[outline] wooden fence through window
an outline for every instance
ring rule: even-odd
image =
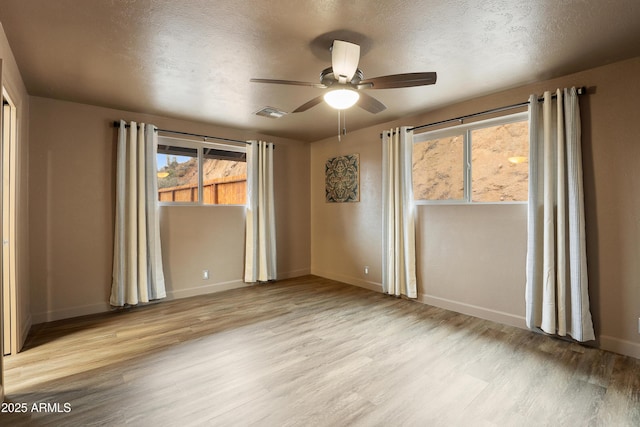
[[[203,204],[237,204],[242,205],[246,204],[246,176],[233,176],[208,180],[203,183]],[[184,185],[159,189],[158,194],[160,202],[194,202],[198,201],[198,188],[197,184],[188,184]]]

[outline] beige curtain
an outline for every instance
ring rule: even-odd
[[[157,134],[154,126],[130,122],[128,129],[126,122],[120,121],[117,150],[116,201],[113,270],[110,304],[116,306],[135,305],[166,297],[162,260],[159,227],[159,211],[157,199],[156,163],[157,141]]]
[[[247,150],[247,191],[246,224],[245,267],[244,281],[248,283],[262,282],[276,280],[277,276],[276,260],[277,258],[274,196],[273,181],[273,162],[274,144],[262,141],[250,141]]]
[[[543,102],[539,103],[536,95],[531,95],[529,102],[530,143],[528,225],[527,277],[526,290],[526,320],[528,328],[539,329],[549,334],[568,335],[579,341],[595,340],[591,315],[589,306],[582,169],[580,113],[576,88],[544,93]]]
[[[412,171],[413,132],[408,132],[406,127],[391,130],[383,133],[382,141],[383,157],[382,169],[383,177],[382,189],[383,199],[383,258],[382,269],[383,291],[388,294],[397,296],[404,295],[411,298],[417,298],[417,290],[415,252],[415,206],[413,198]]]

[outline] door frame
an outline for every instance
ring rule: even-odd
[[[16,202],[17,130],[16,106],[11,97],[3,86],[2,91],[2,120],[0,120],[0,129],[2,133],[0,148],[1,173],[0,200],[1,212],[0,217],[2,250],[0,260],[0,283],[2,288],[3,300],[2,304],[3,332],[2,342],[3,346],[8,344],[8,348],[4,347],[2,351],[3,355],[17,354],[18,350],[18,326],[17,303],[16,268]]]

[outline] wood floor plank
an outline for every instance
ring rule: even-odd
[[[635,426],[640,425],[640,361],[437,308],[312,276],[156,304],[143,307],[39,325],[32,329],[23,352],[5,359],[6,394],[10,402],[28,404],[28,413],[0,413],[0,425],[211,426],[458,426],[462,425],[487,426]]]

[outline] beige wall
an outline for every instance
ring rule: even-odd
[[[381,175],[380,165],[381,157],[379,134],[380,130],[368,129],[350,133],[340,141],[335,137],[311,144],[311,233],[312,237],[311,258],[311,269],[313,274],[377,290],[381,279],[381,237],[380,233],[381,219],[381,195],[380,191]],[[331,157],[359,153],[360,163],[360,202],[346,203],[325,203],[325,161]],[[368,276],[364,274],[364,266],[370,267]]]
[[[314,142],[311,149],[312,273],[380,291],[381,273],[381,205],[379,191],[381,180],[380,131],[402,125],[419,125],[525,101],[530,94],[567,86],[588,86],[589,94],[581,98],[586,221],[591,306],[600,347],[640,358],[640,336],[637,331],[640,314],[640,264],[637,259],[640,248],[640,193],[636,190],[640,177],[640,136],[636,126],[640,113],[637,102],[640,97],[640,58],[629,60],[556,79],[536,83],[454,105],[438,110],[350,133],[339,142],[336,137]],[[523,326],[526,241],[526,206],[517,204],[477,206],[421,206],[418,210],[418,266],[420,299],[425,302],[510,324]],[[324,202],[324,163],[328,157],[359,152],[361,161],[361,202],[352,204],[328,204]],[[368,277],[363,274],[364,264],[371,267]]]
[[[29,98],[14,57],[0,23],[0,58],[2,62],[2,85],[6,90],[16,107],[18,132],[17,133],[17,169],[16,174],[17,180],[16,233],[16,264],[17,269],[16,274],[18,329],[18,339],[19,347],[23,345],[32,322],[30,309],[29,290],[30,277],[29,270],[29,201],[28,196],[29,174]]]
[[[257,135],[249,132],[44,98],[31,97],[31,137],[30,156],[31,250],[30,254],[32,311],[35,323],[108,310],[112,268],[116,131],[111,125],[113,121],[121,119],[152,123],[161,128],[239,139],[260,138],[275,142],[275,173],[279,277],[287,277],[307,274],[310,270],[309,197],[308,193],[309,145],[301,142]],[[169,297],[181,297],[206,293],[231,287],[241,286],[244,230],[244,209],[240,207],[161,207],[161,235]],[[202,280],[202,269],[210,269],[210,280]]]
[[[418,279],[420,286],[420,299],[426,303],[521,327],[525,326],[524,318],[525,310],[524,297],[527,213],[527,204],[490,204],[459,206],[453,205],[422,206],[418,207],[417,244]]]
[[[243,206],[213,206],[201,207],[179,206],[163,206],[161,210],[161,235],[163,251],[164,269],[167,291],[170,296],[179,298],[241,286],[242,273],[244,265],[244,225],[245,211]],[[209,270],[211,277],[207,280],[202,280],[202,270]],[[192,223],[198,226],[184,226]]]

